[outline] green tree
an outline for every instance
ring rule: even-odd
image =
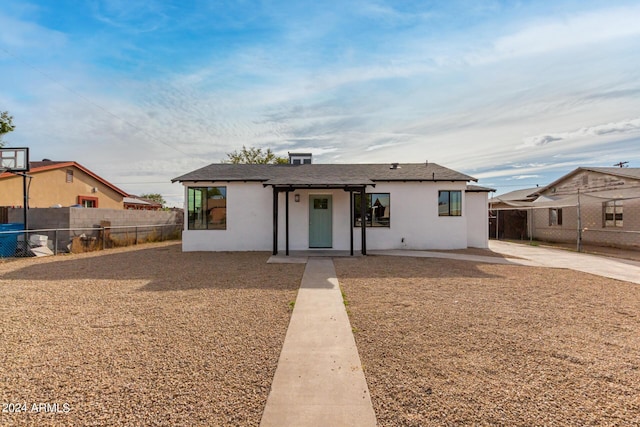
[[[0,113],[0,147],[3,147],[5,143],[2,141],[2,137],[6,134],[13,131],[15,128],[12,121],[14,116],[10,116],[7,111],[5,111]]]
[[[288,164],[288,158],[275,155],[269,147],[264,152],[262,148],[250,147],[248,148],[243,145],[242,149],[238,152],[237,150],[227,154],[227,159],[222,162],[224,163],[239,164]]]
[[[162,195],[158,193],[149,193],[147,194],[143,194],[139,196],[140,198],[147,199],[160,204],[163,206],[167,203],[166,202]]]

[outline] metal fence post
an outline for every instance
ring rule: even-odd
[[[55,229],[54,232],[54,255],[57,255],[58,253],[58,229]]]
[[[105,250],[106,240],[106,227],[103,226],[102,229],[102,250]]]
[[[138,243],[138,228],[136,225],[135,230],[135,240],[134,244],[137,245]]]

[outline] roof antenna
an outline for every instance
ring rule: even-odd
[[[624,161],[623,163],[622,161],[620,162],[615,164],[612,166],[617,166],[621,168],[628,167],[628,163],[629,163],[628,161]]]

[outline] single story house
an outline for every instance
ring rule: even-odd
[[[486,248],[488,244],[487,218],[488,214],[487,194],[491,189],[468,185],[475,178],[433,163],[391,164],[312,164],[310,154],[290,153],[290,164],[213,164],[172,179],[183,184],[185,193],[185,228],[183,234],[183,251],[259,251],[272,250],[275,255],[282,247],[288,255],[290,250],[325,249],[359,251],[366,255],[367,249],[458,249],[470,247]]]
[[[498,217],[512,223],[500,223],[499,237],[510,238],[502,232],[522,225],[516,214],[520,213],[526,222],[526,235],[532,239],[555,242],[575,242],[579,248],[581,243],[631,248],[640,248],[640,168],[600,167],[579,167],[543,187],[524,190],[516,198],[513,192],[492,198],[490,207]]]
[[[145,198],[133,195],[129,195],[123,199],[124,209],[129,210],[150,210],[157,211],[162,210],[162,204],[150,199]]]
[[[53,161],[46,159],[42,161],[29,162],[30,167],[28,173],[28,208],[47,208],[57,206],[69,206],[78,205],[89,208],[123,209],[123,199],[129,195],[124,191],[75,161]],[[11,207],[20,207],[24,204],[23,177],[9,172],[0,173],[0,206]]]

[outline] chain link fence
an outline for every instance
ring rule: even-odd
[[[139,225],[131,226],[112,226],[77,228],[63,228],[28,230],[23,230],[23,224],[0,224],[0,258],[41,256],[54,255],[65,253],[81,253],[152,242],[181,239],[183,224],[172,224]]]

